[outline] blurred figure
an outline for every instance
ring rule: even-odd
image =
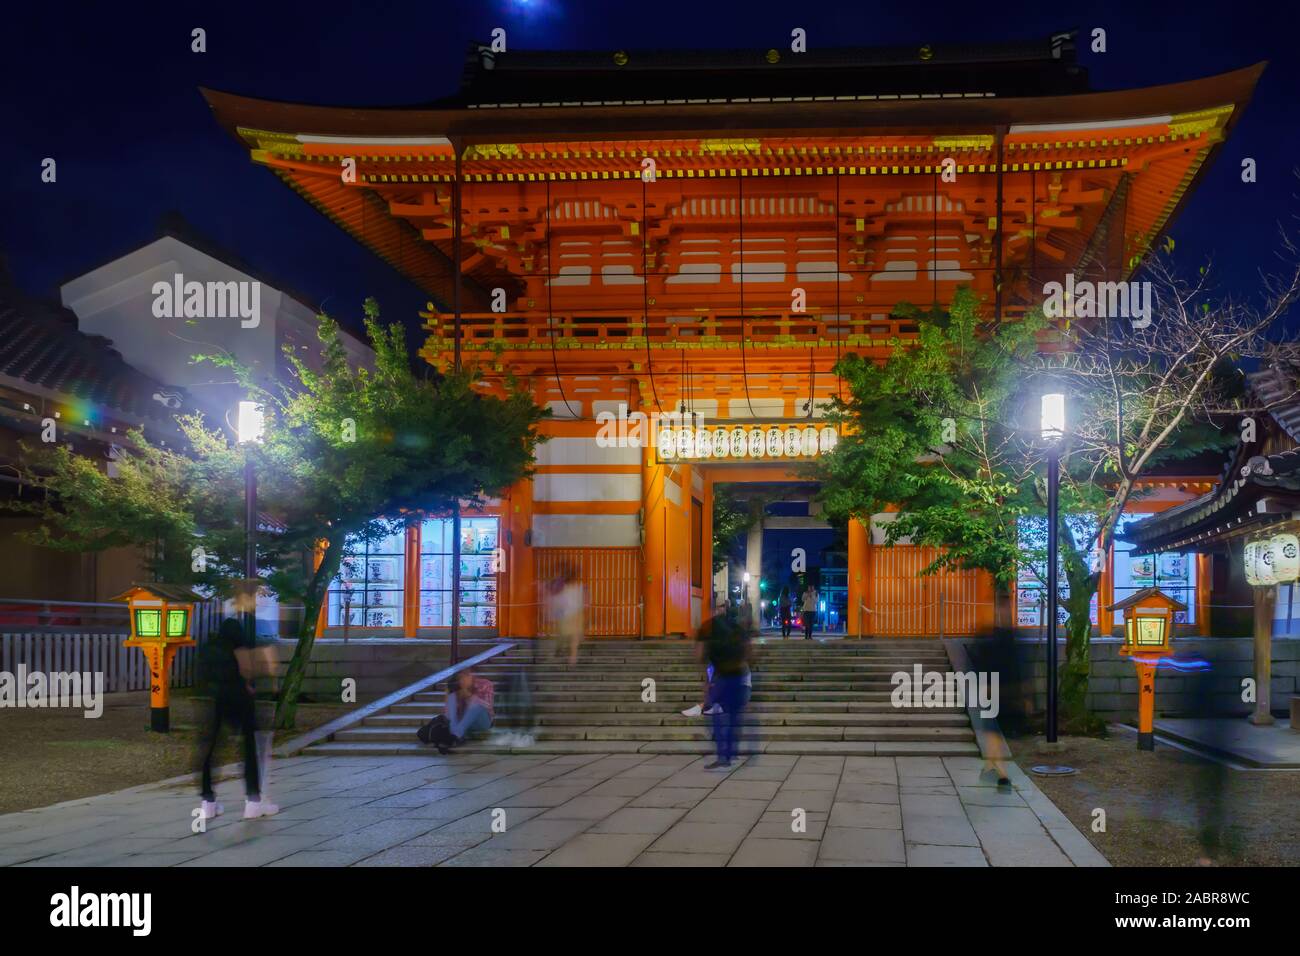
[[[494,718],[494,686],[490,680],[476,676],[472,668],[467,668],[456,675],[448,684],[446,696],[446,713],[450,734],[450,742],[437,742],[439,752],[445,754],[453,747],[462,745],[470,734],[486,731],[491,728]]]
[[[782,588],[778,599],[779,611],[779,617],[783,639],[790,637],[792,629],[792,600],[788,586]]]
[[[695,651],[696,661],[702,673],[702,689],[700,702],[682,711],[682,715],[688,717],[711,716],[722,711],[721,706],[713,698],[713,686],[714,666],[709,662],[708,647],[708,637],[710,630],[707,625],[700,628],[696,641]]]
[[[212,761],[228,725],[242,735],[246,799],[243,818],[252,819],[275,814],[280,808],[262,798],[254,687],[256,642],[254,634],[235,616],[223,620],[217,633],[204,644],[200,656],[200,682],[213,704],[201,767],[201,817],[210,819],[222,814],[225,808],[216,801],[212,775]],[[249,592],[242,592],[236,600],[237,613],[242,616],[252,607]]]
[[[1229,813],[1227,789],[1231,786],[1228,768],[1217,759],[1198,756],[1194,770],[1197,831],[1200,853],[1195,865],[1204,866],[1224,865],[1224,857],[1238,853],[1240,849],[1232,827],[1228,825]],[[1202,661],[1204,667],[1191,669],[1186,673],[1184,686],[1189,690],[1191,716],[1202,728],[1199,740],[1209,752],[1232,753],[1232,746],[1228,733],[1230,717],[1218,710],[1213,690],[1218,679],[1210,661]],[[1159,673],[1163,675],[1171,672],[1161,667]]]
[[[715,617],[706,623],[707,634],[706,643],[708,659],[713,668],[712,697],[722,710],[713,714],[714,734],[717,759],[706,766],[705,770],[722,771],[729,770],[739,751],[741,722],[750,694],[749,660],[750,644],[749,628],[742,622],[735,626],[723,618]]]
[[[566,656],[569,666],[576,666],[579,647],[584,635],[584,589],[576,573],[570,568],[566,567],[559,578],[552,586],[549,597],[550,611],[548,615],[553,622],[556,658]]]
[[[801,608],[802,612],[802,622],[804,633],[804,639],[811,639],[816,618],[817,608],[817,590],[809,583],[802,596]]]
[[[502,746],[527,748],[532,746],[535,742],[536,717],[531,688],[526,670],[521,668],[511,674],[506,693],[508,706],[515,716],[514,721],[518,728],[513,731],[504,731],[493,738],[493,743]],[[534,664],[536,661],[536,653],[534,648]]]

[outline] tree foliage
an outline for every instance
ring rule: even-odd
[[[282,686],[276,726],[291,727],[321,605],[344,557],[360,542],[377,539],[426,514],[446,513],[462,503],[472,507],[531,473],[540,420],[548,413],[518,389],[498,398],[483,392],[478,374],[469,370],[419,378],[412,370],[401,325],[381,325],[375,301],[366,300],[364,322],[374,353],[374,369],[350,366],[335,321],[322,314],[318,322],[322,361],[316,369],[285,347],[289,381],[262,383],[228,356],[195,356],[230,368],[251,399],[263,404],[266,426],[262,443],[242,446],[198,417],[178,418],[188,445],[183,449],[157,448],[136,431],[117,463],[117,478],[108,478],[91,462],[62,449],[31,453],[29,479],[45,492],[43,501],[26,506],[42,516],[37,542],[70,550],[94,550],[123,545],[145,546],[153,574],[172,582],[211,586],[216,594],[231,594],[244,570],[243,479],[246,456],[253,456],[260,512],[272,517],[278,529],[257,537],[259,571],[282,602],[304,606],[296,650]]]

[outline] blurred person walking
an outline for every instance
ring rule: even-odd
[[[802,610],[802,622],[804,634],[804,639],[811,639],[817,614],[817,590],[809,583],[802,596],[801,606]]]
[[[708,659],[713,668],[712,696],[722,710],[713,714],[714,737],[717,757],[704,768],[711,771],[728,771],[739,752],[742,717],[749,699],[751,682],[749,673],[750,639],[749,629],[744,621],[734,625],[722,618],[716,616],[707,623],[707,647]]]
[[[201,767],[201,818],[211,819],[222,814],[225,808],[216,801],[212,772],[212,763],[227,726],[242,735],[246,800],[243,817],[249,819],[273,815],[279,811],[279,806],[263,800],[254,688],[256,642],[254,634],[242,624],[238,617],[229,617],[223,620],[217,633],[204,644],[200,656],[200,684],[213,701]],[[236,602],[237,613],[242,616],[255,598],[242,591]]]
[[[792,629],[792,599],[788,586],[782,588],[779,597],[779,616],[783,640],[790,637]]]

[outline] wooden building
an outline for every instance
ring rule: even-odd
[[[1263,66],[1166,86],[1094,93],[1074,54],[1072,33],[1037,42],[878,49],[636,52],[470,51],[460,93],[421,107],[369,109],[281,103],[204,90],[218,121],[269,171],[428,292],[426,360],[435,365],[477,364],[497,390],[512,376],[553,412],[534,478],[507,490],[472,535],[507,550],[506,570],[480,578],[482,558],[466,569],[480,583],[469,624],[520,637],[538,633],[540,586],[566,566],[578,569],[588,584],[591,634],[691,635],[710,610],[710,516],[714,483],[798,479],[794,464],[826,451],[837,436],[818,419],[840,386],[831,369],[846,351],[885,357],[889,338],[912,333],[897,305],[944,305],[962,285],[979,292],[993,315],[1016,315],[1041,301],[1046,283],[1076,279],[1124,280],[1176,216],[1247,104]],[[991,581],[975,572],[916,578],[928,558],[919,547],[881,548],[874,532],[855,522],[848,534],[848,597],[850,633],[961,635],[988,629],[993,618]],[[357,586],[379,611],[354,622],[414,634],[448,624],[447,528],[432,521],[387,546],[376,578],[366,557]],[[1212,474],[1174,480],[1136,508],[1170,508],[1209,489]],[[640,414],[655,420],[649,441],[628,441]],[[339,591],[325,625],[342,623]]]

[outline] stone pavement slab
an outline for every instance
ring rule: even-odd
[[[1009,765],[1010,787],[998,788],[978,758],[821,754],[748,756],[724,774],[703,770],[711,756],[595,751],[575,754],[470,754],[375,757],[296,757],[276,761],[273,796],[283,807],[278,817],[242,821],[237,780],[223,780],[218,789],[230,810],[196,834],[191,829],[196,787],[186,777],[0,817],[0,865],[45,866],[925,866],[1108,866],[1083,835],[1017,766]]]

